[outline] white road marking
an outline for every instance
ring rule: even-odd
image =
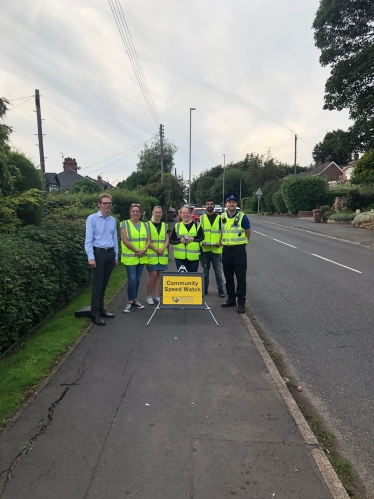
[[[296,249],[298,248],[294,246],[284,242],[277,239],[272,239],[275,241],[288,246]]]
[[[268,236],[264,234],[254,230],[252,231],[254,232],[261,235],[265,237],[269,237]]]
[[[336,262],[323,257],[316,254],[312,254],[312,256],[314,256],[329,262],[345,268],[353,271],[358,273],[362,273],[362,272],[355,269],[349,267]]]

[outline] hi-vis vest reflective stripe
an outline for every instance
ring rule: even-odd
[[[165,243],[167,231],[167,225],[163,222],[161,223],[160,232],[158,233],[156,228],[151,221],[146,223],[148,224],[150,235],[150,240],[153,245],[157,248],[162,248]],[[149,247],[146,252],[147,258],[147,263],[151,265],[159,264],[166,265],[168,264],[168,249],[167,247],[162,256],[158,256],[154,250]]]
[[[121,227],[124,227],[126,230],[128,241],[138,250],[142,249],[145,247],[148,237],[147,229],[144,223],[140,221],[140,230],[138,231],[131,221],[128,220],[121,223]],[[125,246],[123,242],[121,242],[121,262],[126,265],[136,265],[140,264],[147,263],[147,259],[146,255],[140,258],[135,255],[135,253]]]
[[[221,231],[219,227],[220,223],[220,218],[217,214],[212,226],[207,215],[205,214],[200,217],[200,223],[203,228],[205,237],[201,245],[203,252],[211,252],[219,254],[222,253],[222,246],[218,247],[214,245],[221,240]]]
[[[235,217],[231,218],[227,217],[227,215],[222,216],[222,244],[225,246],[231,246],[236,245],[247,244],[248,240],[245,234],[245,229],[242,228],[241,224],[242,220],[245,215],[240,211]]]
[[[182,243],[174,245],[174,257],[177,259],[186,259],[191,261],[195,261],[199,260],[200,252],[200,247],[199,243],[195,242],[191,242],[186,245]],[[178,237],[185,235],[192,237],[196,237],[200,224],[196,227],[195,222],[191,227],[189,232],[186,227],[183,223],[177,223],[175,226],[175,230]]]

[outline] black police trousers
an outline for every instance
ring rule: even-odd
[[[246,283],[247,261],[246,244],[240,244],[242,245],[227,246],[223,246],[222,260],[223,270],[226,282],[226,288],[229,301],[233,302],[237,301],[238,305],[245,305],[246,297]],[[237,287],[235,293],[235,287],[234,274],[237,282]]]

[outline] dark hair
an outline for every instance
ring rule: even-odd
[[[215,205],[215,200],[213,198],[210,198],[206,199],[205,203],[209,202],[213,202]]]

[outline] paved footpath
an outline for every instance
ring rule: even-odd
[[[222,301],[215,292],[205,297],[220,325],[216,326],[208,311],[158,310],[149,327],[145,325],[153,311],[152,307],[123,314],[126,292],[122,290],[108,308],[117,318],[107,321],[107,327],[93,327],[63,364],[50,382],[0,436],[0,499],[100,499],[183,499],[221,499],[225,498],[276,499],[326,499],[348,497],[338,489],[332,494],[312,455],[320,449],[313,439],[305,440],[287,408],[282,390],[260,354],[244,319],[232,308],[225,310],[220,307]],[[145,289],[146,270],[140,288]]]

